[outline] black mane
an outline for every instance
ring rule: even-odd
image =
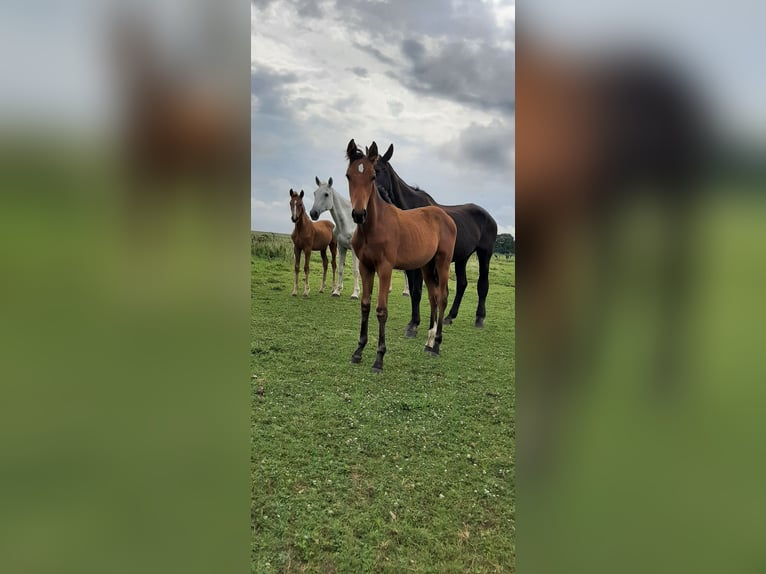
[[[397,174],[389,162],[379,158],[376,164],[376,185],[382,198],[389,203],[393,204],[402,209],[409,209],[417,207],[422,207],[430,205],[439,205],[428,193],[418,187],[411,187]],[[383,175],[377,176],[381,171]]]

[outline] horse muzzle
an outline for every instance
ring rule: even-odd
[[[291,216],[291,220],[293,223],[297,223],[298,219],[298,218]]]
[[[319,214],[317,211],[313,210],[310,211],[310,216],[313,221],[317,221],[319,216]]]
[[[359,225],[364,224],[365,220],[366,222],[367,210],[365,209],[359,211],[355,210],[352,210],[352,218],[354,222]]]

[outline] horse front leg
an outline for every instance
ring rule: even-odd
[[[310,289],[309,284],[309,266],[311,251],[310,247],[308,250],[304,249],[304,286],[303,297],[308,297]]]
[[[378,302],[376,309],[376,314],[378,319],[379,327],[378,344],[376,358],[372,368],[373,372],[380,373],[383,368],[383,359],[386,352],[385,332],[388,313],[387,308],[388,293],[390,292],[392,268],[388,267],[378,268],[378,275],[380,279]]]
[[[467,259],[460,261],[455,261],[456,283],[456,292],[452,307],[444,320],[444,324],[451,324],[453,320],[457,317],[460,305],[468,283],[466,271]]]
[[[351,297],[353,299],[359,299],[359,261],[355,253],[352,248],[352,271],[354,283],[354,288]]]
[[[294,288],[292,294],[293,297],[297,296],[298,286],[298,280],[301,250],[294,246]]]
[[[332,287],[331,291],[335,293],[336,287],[336,279],[337,257],[337,243],[333,240],[329,246],[331,255],[332,279]]]
[[[322,280],[320,288],[318,293],[323,293],[325,289],[326,283],[326,278],[328,266],[328,259],[325,247],[320,252],[322,260],[323,268]]]
[[[371,297],[374,275],[374,271],[360,264],[360,273],[362,277],[361,319],[360,332],[358,346],[352,355],[351,359],[351,363],[361,363],[362,353],[368,341],[368,322],[371,303]]]
[[[420,304],[422,293],[423,281],[422,274],[420,269],[416,269],[405,272],[407,277],[410,289],[411,309],[411,320],[406,329],[406,337],[413,338],[417,336],[418,327],[420,323]]]

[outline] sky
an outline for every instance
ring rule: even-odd
[[[514,186],[515,124],[514,68],[515,0],[464,1],[354,0],[310,1],[252,0],[251,5],[251,119],[252,137],[251,228],[263,231],[290,233],[289,189],[305,190],[307,209],[312,205],[316,176],[324,181],[332,176],[335,190],[347,197],[345,149],[351,137],[362,147],[377,141],[381,153],[393,142],[392,166],[407,183],[420,186],[442,204],[476,203],[488,210],[498,223],[498,231],[515,234]]]

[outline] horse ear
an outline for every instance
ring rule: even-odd
[[[328,181],[328,186],[331,187],[332,187],[332,184],[333,180],[331,176]]]
[[[293,189],[291,187],[289,191],[290,197],[293,197],[294,193]]]
[[[348,159],[351,159],[354,155],[356,153],[357,147],[353,138],[349,141],[347,148],[347,155]]]
[[[378,157],[379,157],[378,150],[376,142],[373,141],[373,142],[369,149],[367,153],[367,157],[371,162],[375,163]]]
[[[315,181],[317,185],[317,186],[321,186],[321,183],[317,176],[315,176]]]
[[[304,196],[304,190],[301,190],[300,193],[300,198],[303,198]]]
[[[391,158],[393,153],[393,143],[392,143],[382,157],[382,159],[386,162],[390,161]]]

